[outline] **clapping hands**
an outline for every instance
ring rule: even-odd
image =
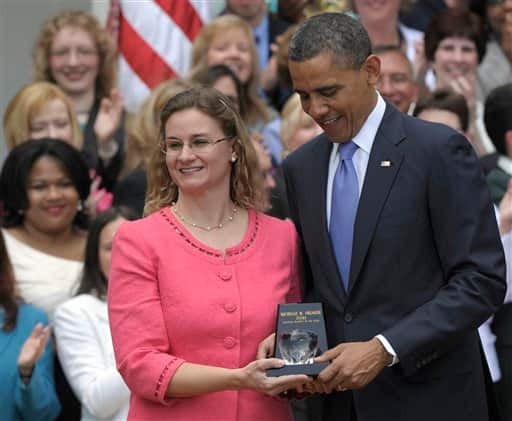
[[[37,323],[29,337],[27,338],[22,347],[19,354],[17,363],[19,371],[23,375],[30,376],[34,366],[41,356],[48,342],[50,334],[50,326],[43,327],[42,323]]]
[[[102,144],[112,139],[121,122],[123,111],[123,99],[118,89],[112,89],[109,97],[105,97],[101,100],[100,107],[94,126],[94,131],[100,144]]]

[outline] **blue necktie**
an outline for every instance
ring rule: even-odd
[[[340,158],[334,179],[332,191],[331,211],[330,220],[330,236],[338,267],[339,273],[346,291],[348,290],[355,218],[358,205],[359,193],[358,180],[352,158],[358,146],[351,141],[344,144],[340,144],[338,152]]]

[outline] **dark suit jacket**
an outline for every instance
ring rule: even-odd
[[[477,327],[495,311],[503,301],[505,290],[505,264],[495,218],[488,191],[473,150],[465,138],[447,127],[418,120],[401,113],[388,104],[372,148],[356,217],[351,268],[348,292],[342,286],[328,234],[326,216],[326,191],[329,156],[332,146],[325,135],[319,136],[288,157],[283,164],[291,216],[303,242],[307,273],[306,300],[324,302],[328,337],[331,347],[343,342],[366,341],[382,333],[395,349],[401,361],[394,366],[386,368],[365,388],[349,393],[334,393],[323,398],[322,411],[312,418],[320,420],[343,420],[348,413],[352,397],[359,421],[394,421],[487,420],[487,412]],[[392,166],[381,166],[382,161],[391,161]]]

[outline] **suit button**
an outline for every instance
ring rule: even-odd
[[[353,317],[351,313],[346,313],[344,316],[344,321],[347,323],[351,323],[353,321]]]
[[[232,276],[232,274],[228,271],[222,271],[218,273],[218,277],[224,281],[228,281],[231,280]]]
[[[234,312],[237,308],[238,307],[234,304],[232,303],[228,303],[224,305],[224,308],[226,312],[230,313]]]
[[[223,342],[224,342],[224,347],[228,349],[229,349],[233,348],[236,344],[236,342],[235,338],[231,337],[226,337]]]

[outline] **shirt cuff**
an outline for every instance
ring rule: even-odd
[[[381,342],[382,345],[388,353],[392,356],[392,360],[388,367],[390,367],[398,363],[399,361],[397,354],[389,342],[383,335],[380,334],[375,337]]]

